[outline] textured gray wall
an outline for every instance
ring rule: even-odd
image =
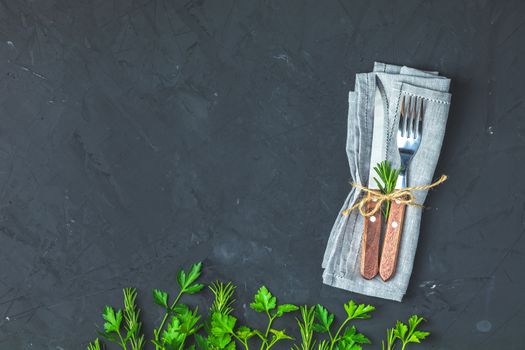
[[[323,303],[342,317],[341,303],[351,298],[378,306],[374,319],[357,325],[372,338],[377,349],[386,326],[415,312],[427,316],[432,338],[420,349],[523,349],[525,316],[524,283],[525,239],[523,160],[525,155],[524,80],[525,5],[520,1],[192,1],[176,4],[170,0],[128,1],[5,0],[0,2],[0,349],[80,349],[96,335],[95,327],[101,325],[100,311],[104,304],[120,305],[120,287],[137,286],[146,322],[157,320],[160,311],[151,304],[150,291],[153,287],[175,290],[175,269],[201,259],[205,264],[205,280],[230,279],[239,285],[238,315],[253,324],[260,324],[258,316],[242,307],[263,282],[285,302]],[[364,297],[321,285],[320,262],[329,230],[350,186],[345,155],[346,100],[355,73],[370,70],[374,60],[438,70],[453,79],[453,99],[444,148],[437,173],[448,173],[450,180],[430,196],[424,218],[415,270],[406,299],[402,304]],[[195,303],[207,303],[208,294],[191,299]],[[283,324],[294,331],[292,319]]]

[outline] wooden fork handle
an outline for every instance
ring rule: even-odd
[[[399,253],[402,230],[403,229],[404,217],[406,205],[392,201],[389,216],[387,222],[387,226],[382,248],[380,264],[379,269],[379,273],[382,280],[386,281],[393,277],[395,273]]]
[[[379,267],[379,248],[381,232],[381,212],[379,211],[372,216],[364,218],[364,227],[362,239],[360,274],[366,279],[372,279],[377,275]],[[371,210],[375,205],[375,203],[369,201],[367,211]]]

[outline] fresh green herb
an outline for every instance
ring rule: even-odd
[[[142,350],[144,346],[145,342],[144,336],[141,332],[141,323],[139,319],[140,311],[136,304],[137,291],[133,288],[126,288],[123,290],[124,296],[124,312],[125,328],[127,333],[126,338],[129,342],[132,350]]]
[[[278,305],[277,300],[265,286],[261,287],[254,297],[254,301],[249,306],[257,312],[264,313],[268,316],[268,322],[265,332],[261,331],[244,326],[236,327],[237,323],[237,318],[231,315],[232,309],[234,286],[230,283],[225,284],[221,282],[216,282],[210,288],[215,297],[215,299],[210,309],[210,324],[208,328],[208,337],[203,337],[199,336],[197,342],[202,350],[234,349],[236,340],[247,350],[249,350],[249,340],[255,337],[260,340],[260,350],[269,350],[279,341],[293,339],[283,330],[279,330],[272,328],[274,320],[282,316],[286,313],[298,310],[297,306],[290,304],[284,304]]]
[[[269,350],[277,341],[284,339],[293,339],[287,335],[284,330],[280,331],[271,328],[275,319],[281,317],[286,313],[295,311],[299,309],[296,305],[288,304],[277,305],[277,300],[264,285],[257,292],[254,298],[254,302],[250,303],[250,307],[257,312],[264,312],[268,318],[268,323],[266,329],[261,338],[263,341],[259,350]],[[273,336],[269,339],[270,332]]]
[[[400,169],[392,168],[390,162],[386,161],[382,161],[373,168],[377,174],[380,180],[375,177],[373,178],[382,194],[389,194],[393,192],[395,188]],[[390,201],[385,201],[382,209],[383,215],[386,221],[388,219],[391,203]]]
[[[274,322],[286,313],[295,312],[300,309],[300,318],[296,318],[300,332],[300,341],[292,346],[292,350],[361,350],[364,345],[370,344],[370,340],[358,331],[351,321],[370,318],[374,307],[350,301],[343,305],[347,315],[338,327],[334,326],[335,316],[321,305],[298,307],[292,304],[279,304],[277,298],[263,285],[257,292],[249,307],[255,311],[267,315],[267,324],[263,331],[242,325],[233,314],[235,287],[232,283],[214,282],[209,287],[214,299],[209,309],[209,316],[202,322],[197,309],[179,302],[183,294],[193,294],[201,291],[204,286],[196,281],[201,275],[202,263],[193,264],[187,274],[183,269],[176,275],[180,290],[174,300],[170,302],[169,293],[155,289],[152,294],[154,303],[165,309],[165,315],[158,327],[154,329],[152,342],[157,350],[195,350],[196,346],[201,350],[235,350],[239,343],[245,350],[256,344],[259,350],[271,350],[279,341],[294,339],[283,330],[274,328]],[[123,289],[125,309],[121,310],[106,306],[103,311],[104,331],[98,333],[108,341],[116,344],[123,350],[144,350],[146,340],[141,330],[140,311],[136,305],[137,291],[132,288]],[[387,329],[387,340],[382,345],[382,350],[403,350],[411,343],[419,343],[430,334],[416,329],[424,319],[413,315],[408,321],[408,325],[398,321],[395,328]],[[104,350],[103,344],[97,339],[87,345],[87,350]],[[320,338],[316,338],[317,333],[321,333]],[[394,348],[399,345],[399,349]]]
[[[210,309],[210,313],[215,313],[215,312],[228,315],[233,311],[232,305],[234,301],[233,296],[235,291],[235,287],[230,281],[226,284],[219,281],[216,282],[209,286],[209,288],[215,296],[214,301]]]
[[[366,319],[371,317],[370,313],[375,310],[374,306],[361,304],[357,305],[352,299],[348,303],[344,304],[344,309],[348,315],[334,333],[332,327],[334,319],[334,315],[330,313],[326,308],[319,304],[316,307],[316,311],[315,316],[318,322],[314,324],[314,330],[320,333],[327,333],[329,340],[323,341],[319,344],[319,350],[354,350],[361,349],[361,344],[370,344],[370,340],[362,334],[357,332],[356,326],[351,327],[347,326],[348,322],[357,319]]]
[[[313,350],[316,342],[314,338],[315,307],[301,306],[300,309],[301,315],[301,319],[296,318],[297,323],[299,327],[301,336],[301,343],[298,345],[294,343],[294,350]]]
[[[127,350],[127,344],[129,343],[131,350],[142,350],[144,346],[144,336],[141,332],[141,324],[139,320],[139,316],[140,312],[136,305],[136,299],[137,293],[135,288],[126,288],[123,290],[124,300],[124,311],[120,310],[116,310],[109,306],[106,306],[103,311],[104,326],[104,331],[99,334],[106,339],[119,345],[122,349]],[[97,338],[94,343],[90,344],[91,350],[98,350],[100,346]]]
[[[231,349],[235,349],[235,338],[247,348],[247,339],[252,336],[247,327],[240,327],[235,333],[234,328],[237,321],[236,317],[230,316],[233,310],[232,305],[234,301],[234,295],[235,287],[231,282],[225,283],[218,281],[208,287],[214,296],[214,300],[209,310],[209,319],[205,327],[208,336],[206,337],[196,334],[195,336],[198,347],[202,350],[210,350]]]
[[[202,262],[191,265],[189,272],[187,274],[182,268],[177,274],[177,281],[180,288],[179,292],[171,304],[169,304],[169,293],[156,289],[153,290],[153,299],[156,304],[162,306],[165,310],[165,314],[159,326],[154,329],[154,338],[152,342],[155,344],[156,350],[175,349],[183,348],[186,340],[188,336],[195,334],[202,325],[198,323],[200,316],[197,315],[197,310],[191,311],[185,304],[178,304],[181,297],[185,294],[194,294],[203,289],[204,285],[199,283],[194,283],[201,275]],[[164,332],[165,324],[171,314],[172,318]]]
[[[383,340],[382,345],[382,350],[394,350],[399,341],[401,344],[401,350],[405,350],[406,346],[410,343],[419,343],[427,337],[431,333],[423,331],[418,331],[417,328],[422,321],[425,320],[421,317],[416,315],[412,315],[408,321],[408,325],[401,322],[397,320],[395,328],[387,329],[387,337],[386,348]]]
[[[390,329],[390,328],[386,330],[387,337],[386,340],[386,347],[384,341],[382,341],[382,350],[394,350],[396,339],[397,339],[393,329]]]
[[[102,348],[101,346],[98,338],[97,337],[94,341],[89,343],[87,347],[87,350],[102,350]]]

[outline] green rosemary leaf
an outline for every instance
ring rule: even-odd
[[[385,193],[386,191],[385,187],[383,186],[382,182],[375,177],[373,178],[375,181],[377,186],[382,193]]]
[[[216,312],[222,314],[229,315],[233,310],[232,305],[235,300],[234,299],[235,286],[230,282],[226,284],[217,280],[216,282],[211,284],[209,288],[214,295],[215,298],[210,309],[210,313]]]
[[[94,342],[88,344],[87,349],[88,350],[102,350],[102,347],[100,343],[98,338],[96,338]]]
[[[293,349],[296,350],[313,350],[316,342],[314,338],[315,311],[315,307],[310,307],[305,305],[300,307],[301,315],[301,319],[297,318],[296,317],[296,321],[299,327],[301,336],[301,344],[294,344]]]
[[[389,194],[393,192],[395,188],[400,171],[399,169],[392,168],[391,164],[387,161],[382,161],[373,168],[379,178],[378,180],[376,177],[373,178],[377,185],[380,191],[384,194]],[[385,201],[382,208],[383,215],[387,220],[389,213],[391,204],[390,201]]]

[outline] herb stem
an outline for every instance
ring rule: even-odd
[[[341,324],[336,333],[334,337],[332,338],[331,334],[330,336],[331,340],[330,348],[328,349],[333,350],[334,345],[339,341],[339,335],[342,330],[347,323],[352,319],[350,318],[346,318],[344,322]]]
[[[169,311],[166,311],[166,314],[165,314],[161,323],[159,327],[155,333],[155,340],[158,341],[161,333],[169,315]],[[170,309],[173,309],[176,305],[180,299],[183,293],[184,293],[184,289],[181,289],[171,306]]]
[[[246,341],[244,341],[240,338],[233,332],[230,333],[230,334],[243,345],[246,350],[250,350],[249,349],[248,345]]]
[[[268,340],[267,339],[273,322],[275,317],[272,317],[268,311],[266,309],[266,313],[269,319],[268,325],[264,336],[265,339],[263,341],[261,345],[260,350],[263,350],[266,344],[266,350],[270,349],[271,345],[268,344]]]
[[[267,347],[267,350],[268,350],[272,347],[274,346],[277,341],[278,340],[274,340],[270,341],[270,342]]]
[[[125,342],[121,335],[120,331],[119,330],[118,335],[120,340],[120,344],[124,350],[127,350],[127,347]]]

